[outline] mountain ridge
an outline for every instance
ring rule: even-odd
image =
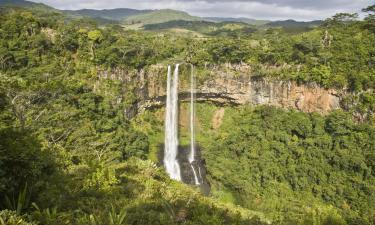
[[[251,18],[241,17],[236,18],[232,17],[203,17],[205,20],[215,22],[241,22],[246,23],[252,25],[263,25],[268,23],[272,21],[268,20],[260,20]]]
[[[113,9],[105,9],[101,10],[91,9],[69,10],[62,10],[62,12],[66,13],[66,14],[78,17],[103,18],[104,19],[117,21],[121,21],[130,16],[138,15],[139,14],[151,12],[153,10],[140,10],[128,8],[115,8]]]
[[[272,21],[264,25],[267,25],[265,26],[278,27],[307,27],[305,26],[311,27],[320,25],[322,22],[322,20],[303,21],[298,21],[291,19],[286,19],[288,20],[284,20]]]
[[[22,0],[0,0],[0,6],[7,6],[20,7],[34,9],[40,10],[44,10],[61,11],[55,8],[50,6],[43,3],[39,3],[30,1]]]
[[[126,23],[134,23],[151,24],[155,24],[178,20],[191,21],[198,21],[202,20],[202,18],[190,15],[189,13],[182,11],[175,10],[171,9],[162,9],[158,10],[154,10],[150,12],[145,13],[127,17],[124,21]]]
[[[131,24],[137,23],[142,24],[155,24],[178,20],[193,21],[224,22],[240,22],[258,26],[276,27],[295,28],[307,28],[321,24],[321,20],[307,21],[298,21],[290,19],[286,20],[278,20],[274,21],[268,20],[260,20],[251,18],[241,17],[236,18],[234,17],[200,17],[191,15],[184,11],[169,9],[158,9],[154,10],[150,9],[141,10],[129,8],[98,9],[61,10],[60,10],[43,3],[39,3],[25,0],[0,0],[0,5],[22,7],[43,10],[52,10],[60,12],[74,18],[78,18],[87,17],[103,23],[112,23],[116,22],[120,23]]]

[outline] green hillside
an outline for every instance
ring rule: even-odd
[[[147,24],[142,27],[146,30],[155,31],[178,29],[182,29],[195,32],[206,35],[213,36],[234,36],[238,37],[241,36],[248,35],[256,31],[255,27],[251,25],[245,23],[237,22],[219,22],[197,21],[192,21],[178,20],[176,21],[171,21],[163,23],[151,24]]]
[[[283,20],[285,21],[273,21],[265,24],[266,26],[273,27],[316,27],[323,23],[319,20],[305,22],[303,21],[287,20]]]
[[[146,13],[151,12],[153,11],[151,10],[140,10],[124,8],[120,8],[116,9],[109,9],[97,10],[91,9],[71,10],[65,10],[61,11],[69,15],[77,17],[87,17],[95,19],[100,18],[108,20],[117,21],[121,21],[127,18],[127,17]]]
[[[316,27],[317,27],[322,24],[323,21],[320,20],[312,21],[303,22],[305,21],[286,20],[282,20],[284,21],[273,21],[263,25],[263,27],[268,28],[281,28],[286,31],[292,33],[296,33],[305,32],[311,30]]]
[[[131,16],[125,19],[124,22],[127,24],[141,23],[144,24],[154,24],[161,23],[178,20],[193,21],[197,21],[202,20],[202,19],[198,17],[192,16],[185,12],[167,9],[162,9],[164,10],[157,10],[150,12],[142,14]]]
[[[264,25],[270,22],[269,20],[260,20],[248,18],[240,17],[241,18],[223,17],[204,17],[204,19],[208,21],[219,22],[240,22],[249,24],[254,25]]]
[[[29,1],[21,0],[0,0],[0,6],[11,6],[27,8],[35,10],[44,10],[53,11],[57,11],[57,10],[49,6],[42,3],[37,3]]]

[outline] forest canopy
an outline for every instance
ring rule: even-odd
[[[172,25],[184,26],[195,34],[175,33],[164,30],[168,24],[161,24],[148,30],[128,30],[117,24],[98,25],[96,20],[84,18],[73,19],[53,10],[0,6],[0,224],[41,224],[46,225],[69,224],[117,224],[254,224],[369,225],[375,223],[375,141],[374,114],[375,104],[375,6],[370,6],[362,10],[367,15],[361,20],[357,14],[341,13],[329,18],[317,27],[301,31],[272,27],[247,26],[241,23],[221,23],[211,27],[213,23],[173,21]],[[141,84],[133,81],[134,75],[156,64],[165,65],[177,62],[192,63],[199,72],[198,79],[205,79],[211,66],[227,65],[249,65],[253,76],[295,81],[299,84],[316,84],[322,87],[343,90],[349,94],[342,101],[342,109],[324,116],[268,107],[227,106],[223,124],[217,131],[208,125],[213,112],[218,106],[211,104],[199,104],[197,114],[203,130],[198,136],[212,189],[211,196],[203,196],[197,189],[170,179],[156,160],[155,145],[163,144],[163,121],[159,119],[164,109],[157,109],[138,114],[132,110],[142,97],[137,91]],[[126,71],[129,80],[99,79],[99,71],[110,73],[117,70]]]

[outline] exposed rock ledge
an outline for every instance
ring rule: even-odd
[[[217,70],[211,72],[210,78],[200,82],[196,88],[196,97],[198,102],[211,102],[223,105],[270,105],[288,109],[294,109],[305,112],[317,112],[321,114],[326,114],[333,110],[340,108],[341,99],[345,94],[332,89],[324,89],[315,84],[310,84],[300,85],[295,82],[289,81],[282,81],[255,77],[251,75],[251,70],[243,71],[239,74],[233,73],[230,71]],[[165,105],[166,87],[166,71],[165,67],[159,66],[154,66],[148,72],[142,71],[131,74],[125,71],[118,71],[110,74],[104,71],[98,73],[99,79],[120,79],[125,85],[135,82],[137,87],[137,94],[141,99],[137,104],[130,108],[125,112],[128,117],[132,117],[138,112],[157,107],[161,107]],[[185,72],[180,75],[179,100],[183,101],[188,101],[190,97],[190,89],[189,76],[190,72]]]
[[[251,78],[246,79],[229,77],[217,77],[206,81],[202,84],[197,86],[196,95],[197,102],[211,102],[226,105],[270,105],[290,109],[294,109],[306,112],[317,112],[322,114],[326,114],[333,110],[340,108],[340,95],[337,91],[330,89],[325,89],[321,88],[316,85],[299,85],[295,82],[285,81],[280,81]],[[163,106],[165,101],[165,90],[159,88],[154,89],[152,85],[147,88],[144,100],[139,103],[138,107],[141,111],[150,108]],[[183,101],[188,101],[190,97],[189,87],[180,87],[179,99]]]

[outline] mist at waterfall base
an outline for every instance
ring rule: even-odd
[[[201,157],[200,153],[201,149],[200,149],[199,145],[195,145],[196,154],[195,157],[195,161],[192,166],[197,170],[199,175],[198,178],[200,183],[197,185],[195,183],[194,173],[191,167],[192,164],[189,162],[189,158],[191,147],[189,144],[184,146],[178,146],[177,161],[180,167],[181,177],[181,181],[184,183],[195,186],[198,186],[204,195],[208,195],[210,192],[210,186],[206,179],[206,172],[204,160]],[[158,159],[161,164],[164,159],[165,145],[160,145],[158,155]]]
[[[203,160],[201,158],[199,146],[196,145],[195,140],[195,100],[194,102],[195,94],[195,88],[194,67],[191,65],[190,86],[190,146],[179,146],[178,137],[178,126],[179,116],[178,111],[179,107],[178,94],[179,64],[176,64],[173,75],[171,75],[171,66],[168,66],[167,79],[167,85],[165,119],[165,142],[159,154],[159,159],[163,164],[167,172],[171,178],[192,185],[200,186],[203,193],[208,194],[210,189],[205,177],[206,173]]]

